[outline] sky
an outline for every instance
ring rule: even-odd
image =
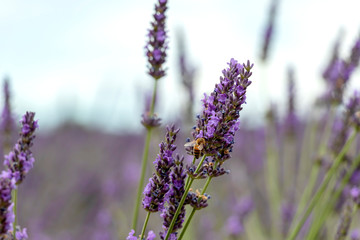
[[[29,110],[36,112],[42,129],[50,129],[67,119],[74,119],[78,122],[110,132],[125,131],[134,131],[141,129],[140,116],[144,108],[144,96],[152,90],[153,81],[146,73],[146,59],[144,55],[145,37],[152,17],[155,1],[149,0],[103,0],[54,1],[38,0],[29,1],[5,0],[0,2],[0,78],[9,77],[11,81],[12,103],[14,112],[18,116]],[[166,65],[168,75],[159,81],[159,96],[156,112],[167,122],[175,121],[186,103],[186,92],[180,81],[177,63],[177,32],[182,32],[185,42],[188,59],[196,68],[196,98],[195,109],[199,109],[203,93],[212,91],[227,63],[232,57],[243,63],[249,60],[254,63],[252,84],[249,88],[247,103],[242,116],[249,119],[260,118],[271,102],[284,106],[286,99],[286,69],[291,65],[295,69],[298,109],[299,113],[304,113],[323,90],[321,75],[331,53],[332,46],[338,35],[342,31],[341,55],[346,58],[360,32],[360,2],[355,0],[305,0],[301,1],[281,0],[276,18],[274,36],[271,48],[269,62],[265,68],[259,61],[263,34],[271,1],[265,0],[242,1],[236,0],[180,0],[170,1],[167,16],[167,26],[169,37],[169,50]],[[353,77],[350,88],[360,88],[360,75],[358,69]],[[1,93],[0,107],[4,100]]]

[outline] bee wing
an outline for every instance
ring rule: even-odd
[[[184,147],[193,147],[195,145],[195,141],[193,141],[185,143]]]

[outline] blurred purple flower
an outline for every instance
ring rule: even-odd
[[[135,231],[133,230],[131,230],[127,238],[125,239],[128,240],[138,240],[138,239],[135,235],[134,237]],[[154,240],[156,237],[155,233],[151,230],[148,233],[148,237],[147,235],[146,240]]]
[[[273,36],[276,13],[278,8],[278,0],[273,0],[270,7],[269,12],[267,24],[264,33],[263,42],[261,56],[261,60],[264,62],[266,62],[268,58],[269,50],[271,42]]]
[[[358,229],[354,229],[350,234],[350,236],[351,240],[360,240],[360,230]]]
[[[28,229],[24,228],[21,230],[19,227],[16,231],[16,239],[19,240],[24,240],[28,239],[27,230]]]
[[[226,231],[228,235],[233,236],[235,237],[240,235],[244,232],[244,228],[242,223],[240,220],[239,216],[235,215],[232,215],[227,219],[225,227],[225,231]]]
[[[9,83],[9,79],[5,78],[4,81],[4,85],[3,89],[4,93],[4,107],[2,111],[0,127],[3,134],[4,141],[3,143],[6,151],[7,149],[11,147],[10,139],[12,134],[15,129],[15,125],[14,118],[12,114],[10,102],[10,98]]]
[[[165,20],[166,18],[165,13],[167,9],[167,0],[159,0],[155,7],[154,20],[151,24],[152,28],[149,31],[147,35],[148,37],[148,41],[145,47],[146,52],[146,56],[148,57],[149,69],[148,73],[156,80],[157,80],[164,76],[165,72],[163,68],[163,64],[165,63],[166,55],[166,51],[168,47],[166,30],[165,29]]]

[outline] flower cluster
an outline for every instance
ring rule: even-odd
[[[165,236],[179,204],[182,197],[185,191],[185,182],[186,174],[183,165],[184,158],[177,155],[175,161],[175,165],[172,170],[170,178],[171,183],[171,187],[165,197],[168,204],[164,209],[161,215],[163,219],[163,225],[164,233],[159,233],[163,240]],[[181,211],[178,217],[172,230],[172,235],[176,235],[177,230],[181,228],[185,217],[185,208],[186,207],[182,206]]]
[[[138,240],[138,239],[135,235],[134,237],[135,231],[136,230],[131,230],[127,238],[125,239],[128,240]],[[155,233],[153,231],[149,231],[146,240],[154,240],[156,237]],[[139,239],[141,240],[145,239],[144,237],[143,239]]]
[[[360,57],[360,38],[358,38],[355,43],[351,51],[349,58],[345,60],[340,58],[336,55],[334,55],[332,60],[323,75],[327,83],[328,87],[327,93],[323,97],[322,101],[337,105],[341,103],[343,98],[343,93],[346,86],[351,76],[355,69],[359,65]]]
[[[14,220],[13,205],[12,201],[11,200],[11,194],[12,190],[16,188],[15,179],[14,179],[9,171],[3,171],[0,176],[0,210],[1,208],[0,215],[0,238],[5,234],[11,229],[12,229],[12,224]]]
[[[144,192],[144,198],[142,203],[145,210],[152,212],[156,212],[163,209],[164,199],[165,194],[169,191],[169,187],[170,179],[169,177],[171,169],[174,165],[173,151],[174,152],[176,148],[174,144],[179,129],[175,129],[174,125],[171,127],[167,127],[165,142],[163,142],[159,145],[160,149],[160,152],[154,162],[155,166],[156,173],[154,173],[152,178],[149,179],[149,182],[146,186]]]
[[[261,60],[265,62],[267,60],[269,52],[269,48],[273,34],[274,25],[276,14],[276,13],[278,6],[278,2],[277,0],[273,0],[273,1],[271,4],[268,19],[267,25],[265,31],[263,40],[262,51]]]
[[[246,91],[251,82],[248,78],[252,75],[251,68],[254,66],[249,61],[245,64],[240,64],[232,58],[228,64],[229,68],[222,70],[223,77],[220,77],[220,83],[216,85],[214,91],[208,96],[205,94],[203,101],[203,109],[202,114],[197,116],[197,124],[192,134],[194,139],[203,138],[205,139],[206,143],[204,147],[204,153],[207,155],[212,155],[216,162],[223,163],[226,159],[230,158],[230,154],[234,141],[234,133],[238,130],[240,122],[239,121],[240,112],[246,99]]]
[[[165,20],[166,18],[165,13],[167,9],[167,0],[159,0],[158,4],[155,7],[154,20],[151,24],[152,28],[149,31],[147,35],[148,37],[148,41],[145,47],[146,55],[148,58],[149,65],[148,68],[149,69],[148,74],[152,76],[156,81],[165,75],[165,72],[163,68],[163,64],[165,63],[166,55],[166,51],[168,47],[166,30],[165,29]]]
[[[15,178],[16,184],[20,184],[24,180],[25,176],[29,170],[33,167],[33,164],[35,160],[30,149],[33,144],[33,141],[35,137],[34,133],[38,125],[38,120],[34,121],[35,112],[26,112],[21,121],[22,127],[20,134],[20,137],[18,141],[15,145],[13,149],[5,158],[4,163],[9,169]]]
[[[2,117],[1,122],[1,128],[2,132],[4,135],[4,137],[8,138],[12,135],[11,134],[15,127],[15,125],[11,110],[10,99],[9,83],[8,79],[5,79],[4,84],[4,106],[1,117]],[[9,145],[9,143],[5,143],[5,145]]]

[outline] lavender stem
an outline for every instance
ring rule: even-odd
[[[356,129],[351,136],[346,142],[340,153],[339,153],[331,167],[327,173],[324,179],[319,188],[312,199],[311,200],[304,214],[295,228],[291,233],[290,237],[286,239],[290,240],[294,240],[301,229],[306,220],[314,208],[321,198],[329,183],[331,179],[340,165],[345,154],[347,152],[355,138],[358,132]]]
[[[184,193],[178,206],[174,216],[168,229],[167,228],[167,233],[165,239],[166,240],[170,239],[169,238],[176,221],[177,218],[180,213],[182,207],[184,203],[191,186],[194,180],[194,178],[191,178],[188,183]],[[194,173],[197,174],[203,163],[207,155],[204,155],[198,165]]]
[[[145,232],[149,219],[151,212],[147,212],[147,213],[143,226],[142,231],[140,235],[140,239],[144,239],[142,238],[145,237]]]
[[[319,214],[319,219],[318,217],[315,225],[314,230],[309,233],[309,236],[316,236],[322,225],[330,214],[332,209],[331,206],[334,206],[340,195],[343,191],[346,185],[349,181],[352,175],[357,168],[360,164],[360,155],[358,155],[351,165],[350,169],[342,179],[341,182],[340,186],[333,194],[332,192],[328,194],[327,199],[330,201],[324,201],[324,207],[320,209]],[[331,185],[332,188],[335,184],[335,183]]]
[[[320,171],[321,164],[317,162],[312,166],[309,180],[305,187],[303,195],[301,197],[298,208],[297,208],[294,219],[298,219],[305,208],[311,196],[315,189],[317,180],[319,175]],[[323,135],[321,141],[320,140],[321,145],[319,148],[317,155],[317,158],[321,158],[325,154],[328,141],[330,137],[332,127],[334,122],[335,116],[335,111],[334,107],[331,107],[330,112],[330,116],[326,123]],[[295,224],[295,221],[293,221],[293,224]],[[292,227],[289,229],[293,229],[293,225]]]
[[[13,226],[13,234],[14,240],[16,240],[16,232],[17,216],[17,194],[18,196],[17,191],[18,193],[17,188],[15,190],[14,188],[12,192],[13,204],[14,204],[13,207],[14,217],[15,215],[14,219]]]
[[[148,156],[149,148],[151,137],[152,129],[150,128],[148,129],[147,130],[146,140],[145,143],[144,150],[142,159],[141,172],[140,178],[138,186],[136,202],[134,206],[133,219],[132,226],[132,230],[133,228],[136,232],[136,227],[138,218],[138,214],[140,205],[141,198],[143,187],[144,189],[144,184],[146,169]]]
[[[188,226],[189,226],[191,220],[195,213],[196,209],[194,208],[193,207],[192,211],[189,216],[184,226],[178,239],[179,240],[181,240],[186,231]],[[208,177],[206,182],[201,192],[201,194],[202,196],[205,192],[212,178],[213,177]]]
[[[146,172],[146,168],[149,150],[149,147],[151,139],[152,127],[147,127],[147,132],[145,144],[143,154],[142,161],[140,178],[138,186],[136,201],[135,206],[134,204],[133,217],[132,227],[136,232],[136,227],[137,223],[140,204],[142,193],[144,187],[144,183]],[[154,115],[155,102],[157,89],[157,80],[155,80],[154,83],[153,94],[150,109],[150,116]]]

